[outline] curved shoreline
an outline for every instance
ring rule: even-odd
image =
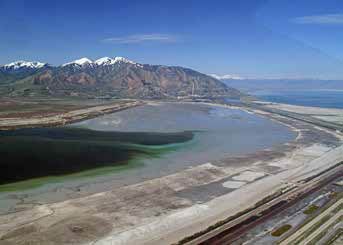
[[[51,178],[52,182],[48,181],[46,188],[40,184],[42,184],[40,180],[28,181],[34,185],[31,187],[40,187],[38,190],[26,188],[17,190],[17,192],[0,193],[0,200],[6,202],[6,195],[11,195],[11,202],[15,202],[20,199],[19,205],[13,205],[11,211],[25,209],[25,208],[31,206],[30,200],[34,199],[44,203],[48,203],[66,200],[66,199],[75,198],[109,190],[111,188],[107,188],[102,187],[112,185],[118,188],[125,185],[138,183],[146,179],[152,179],[167,175],[182,170],[179,168],[160,175],[152,176],[148,174],[145,178],[138,178],[134,177],[127,181],[122,178],[127,175],[118,173],[118,177],[115,172],[106,172],[106,167],[103,172],[100,168],[99,170],[102,175],[98,175],[90,180],[88,180],[89,175],[86,173],[86,178],[80,178],[75,180],[75,181],[67,176],[65,185],[60,181],[64,179],[63,176],[56,178]],[[5,190],[12,191],[16,184],[8,185]],[[4,213],[6,209],[4,204],[0,209],[0,213]],[[83,176],[83,172],[69,176],[71,177],[76,176]],[[221,106],[213,103],[210,107],[215,106],[214,108]],[[124,170],[126,173],[128,168],[121,168],[120,166],[119,170]],[[135,159],[135,166],[142,166],[143,163],[137,164]],[[48,192],[55,193],[59,193],[58,195],[48,194]],[[28,182],[18,183],[22,186]],[[37,195],[43,196],[43,198],[37,197]],[[200,160],[198,166],[203,162]],[[114,179],[110,176],[114,174]],[[200,107],[201,111],[205,108]],[[152,103],[155,105],[158,103],[154,102]],[[259,147],[262,151],[264,148]],[[50,129],[42,129],[46,131]],[[57,185],[53,185],[55,181]],[[200,106],[200,103],[195,104]],[[66,193],[65,198],[63,193]],[[166,104],[163,102],[159,104]],[[252,153],[253,155],[253,151],[248,151]],[[240,155],[237,153],[233,155]],[[251,157],[249,154],[247,158]],[[246,154],[240,154],[244,156]],[[214,161],[210,157],[210,160]],[[197,161],[193,163],[198,163]]]
[[[302,178],[315,173],[321,169],[330,166],[326,161],[315,161],[314,165],[308,164],[319,158],[323,157],[334,148],[341,144],[340,140],[325,130],[320,129],[306,123],[283,117],[262,113],[261,115],[267,116],[293,127],[299,134],[295,140],[275,149],[266,149],[247,156],[236,157],[197,166],[184,171],[113,190],[52,204],[36,205],[21,212],[0,216],[0,237],[16,230],[25,228],[29,222],[31,227],[48,227],[31,233],[7,237],[8,243],[25,240],[40,239],[44,242],[52,240],[52,234],[59,231],[62,227],[52,225],[58,223],[67,227],[73,224],[92,227],[102,222],[111,227],[107,235],[95,234],[97,245],[112,241],[116,244],[142,244],[147,243],[152,244],[160,242],[170,243],[180,241],[182,236],[187,236],[204,228],[230,214],[239,212],[279,188],[288,186],[294,178]],[[87,244],[91,241],[75,233],[68,231],[64,238],[77,239],[81,243]],[[224,187],[224,183],[237,182],[238,178],[245,184],[239,188],[230,188]],[[265,175],[255,178],[257,173]],[[318,169],[309,174],[308,170]],[[54,210],[47,214],[46,210]],[[217,194],[213,190],[220,190]],[[81,221],[75,217],[82,217]]]

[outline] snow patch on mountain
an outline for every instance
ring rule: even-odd
[[[211,74],[208,75],[219,80],[233,79],[236,80],[240,80],[244,79],[243,77],[236,75],[227,74],[223,75]]]
[[[107,57],[103,57],[98,59],[94,62],[94,63],[98,65],[111,65],[115,63],[115,60],[111,58]]]
[[[81,66],[93,64],[93,61],[85,57],[77,60],[74,60],[74,61],[63,64],[62,66],[73,65],[77,65]]]
[[[34,61],[29,61],[19,60],[21,61],[17,61],[1,66],[4,67],[6,69],[11,69],[16,70],[21,68],[25,68],[38,69],[43,67],[48,64]]]
[[[125,63],[136,64],[136,62],[134,62],[123,57],[115,57],[115,63],[121,62]]]

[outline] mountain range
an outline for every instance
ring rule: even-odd
[[[0,94],[8,96],[74,96],[96,98],[94,97],[127,98],[150,98],[154,99],[167,98],[202,97],[212,97],[225,96],[233,98],[237,98],[242,95],[238,90],[228,87],[222,82],[215,78],[187,68],[176,66],[170,66],[143,64],[131,61],[122,57],[108,58],[110,57],[104,57],[93,61],[87,58],[83,58],[58,66],[53,66],[46,63],[37,62],[21,61],[14,62],[6,65],[0,66]]]

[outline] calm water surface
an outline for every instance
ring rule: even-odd
[[[296,136],[287,127],[262,117],[247,113],[240,110],[197,104],[184,104],[162,103],[164,104],[147,105],[138,107],[74,124],[67,127],[74,129],[89,129],[98,131],[100,135],[108,140],[108,135],[115,137],[118,133],[130,132],[131,136],[125,139],[130,142],[131,147],[142,147],[144,151],[149,150],[158,151],[158,154],[139,154],[139,157],[132,157],[127,168],[101,168],[96,175],[83,176],[82,178],[77,176],[56,180],[49,177],[47,181],[38,187],[24,190],[20,189],[16,191],[16,195],[11,195],[11,192],[0,192],[0,211],[6,211],[17,202],[16,196],[20,195],[26,202],[54,202],[67,199],[76,191],[86,194],[108,190],[125,185],[137,183],[144,180],[158,177],[176,172],[193,166],[242,154],[254,152],[261,149],[270,148],[292,140]],[[171,141],[179,143],[146,145],[147,142],[156,141],[155,137],[151,139],[151,133],[178,133],[192,131],[192,137],[185,137],[183,133]],[[133,135],[137,138],[132,138],[132,132],[140,132]],[[89,135],[83,136],[88,140]],[[69,138],[74,136],[69,134]]]
[[[224,158],[230,156],[254,152],[261,149],[284,143],[293,139],[294,135],[287,127],[264,118],[235,109],[229,109],[222,107],[213,107],[205,105],[164,103],[157,105],[147,105],[116,113],[99,118],[93,119],[73,125],[76,126],[105,131],[148,132],[166,132],[195,131],[193,140],[183,143],[175,151],[166,153],[161,157],[157,159],[143,159],[145,167],[151,172],[168,172],[203,163],[213,160],[219,160]]]
[[[296,105],[307,106],[321,107],[328,108],[343,108],[343,91],[341,90],[299,90],[297,91],[259,91],[253,95],[255,95],[263,100],[279,103],[283,103]]]

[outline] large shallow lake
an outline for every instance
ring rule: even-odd
[[[8,211],[24,200],[28,203],[61,201],[81,194],[85,195],[96,192],[109,190],[125,185],[137,183],[145,180],[171,174],[193,166],[257,151],[262,149],[274,147],[294,139],[295,135],[288,127],[265,118],[236,109],[200,104],[157,103],[142,106],[103,116],[64,127],[0,132],[0,149],[3,158],[0,164],[2,169],[3,182],[0,186],[0,213]]]
[[[295,134],[285,126],[265,118],[236,109],[230,109],[223,107],[198,104],[156,103],[133,108],[60,128],[40,129],[31,129],[8,132],[2,132],[0,150],[4,152],[5,159],[2,163],[8,171],[2,178],[3,184],[8,184],[0,187],[0,191],[17,190],[23,187],[38,187],[47,184],[60,186],[111,180],[111,184],[120,185],[128,184],[172,173],[192,166],[233,156],[254,152],[261,149],[268,148],[293,140]],[[16,184],[17,180],[22,182]]]
[[[190,141],[179,144],[175,151],[163,154],[163,157],[156,159],[148,159],[144,161],[145,165],[152,165],[157,171],[169,168],[175,168],[204,163],[208,161],[221,159],[230,156],[254,152],[260,149],[266,148],[289,141],[295,136],[287,127],[262,117],[239,110],[216,106],[211,106],[200,104],[187,104],[165,103],[163,104],[147,105],[123,111],[102,117],[86,121],[73,125],[94,130],[109,131],[134,132],[171,132],[192,131],[195,137]]]

